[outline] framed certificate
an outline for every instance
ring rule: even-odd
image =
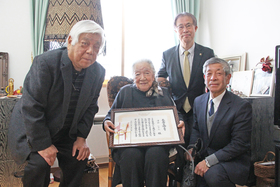
[[[115,126],[115,133],[110,134],[109,141],[109,148],[114,148],[140,146],[164,145],[177,144],[183,144],[184,142],[182,131],[176,126],[179,124],[179,120],[176,108],[175,106],[169,106],[165,107],[140,108],[118,109],[113,109],[111,112],[111,119]]]

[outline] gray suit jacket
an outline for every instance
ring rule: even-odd
[[[203,65],[205,61],[212,57],[214,57],[214,53],[212,49],[202,46],[198,44],[195,44],[194,56],[191,76],[190,79],[189,87],[187,88],[182,74],[180,62],[179,57],[179,45],[171,48],[164,52],[163,53],[162,63],[159,71],[157,75],[159,77],[169,78],[172,90],[172,95],[175,102],[179,111],[181,109],[185,101],[186,97],[188,97],[191,106],[193,106],[193,102],[196,97],[204,93],[205,93],[205,87],[202,69],[203,69]]]
[[[57,50],[51,51],[35,57],[32,65],[24,81],[23,92],[22,98],[17,103],[13,111],[9,128],[8,141],[10,150],[15,161],[19,164],[23,163],[31,152],[36,152],[47,148],[52,145],[52,139],[59,131],[63,126],[65,120],[69,105],[72,87],[72,63],[68,57],[68,53],[66,48],[62,48]],[[96,62],[87,68],[80,94],[77,104],[75,113],[69,135],[72,139],[76,139],[77,136],[87,138],[91,128],[95,114],[98,112],[97,102],[104,78],[105,70],[99,63]]]
[[[208,136],[207,123],[207,108],[209,96],[209,92],[200,96],[195,99],[193,111],[194,115],[194,124],[191,136],[190,144],[194,144],[197,138],[202,138],[203,142],[202,159],[214,153],[222,166],[225,168],[231,181],[237,184],[243,185],[247,182],[250,168],[250,147],[252,123],[252,108],[249,102],[241,98],[230,92],[226,91],[217,111],[216,112],[212,127],[210,133],[210,137]]]

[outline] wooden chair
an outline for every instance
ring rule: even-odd
[[[133,80],[123,76],[114,76],[108,81],[107,86],[107,92],[109,107],[111,108],[112,105],[116,96],[120,89],[122,87],[128,84],[132,84],[133,82]],[[115,163],[112,158],[111,149],[109,149],[109,155],[108,174],[108,187],[110,187],[112,186],[113,174]],[[171,86],[168,80],[164,80],[166,81],[162,81],[158,84],[162,87],[167,87],[169,90],[170,94],[172,93]],[[170,163],[175,161],[176,156],[174,153],[173,155],[169,157],[169,159]],[[175,186],[175,179],[173,180],[169,180],[169,186]],[[106,134],[107,138],[107,141],[109,147],[109,138]],[[169,176],[172,175],[173,175],[171,171],[169,169]]]
[[[122,87],[128,84],[132,84],[133,82],[133,80],[126,78],[128,77],[120,76],[114,76],[108,81],[107,86],[107,92],[109,107],[111,108],[112,105],[116,96],[120,89]],[[111,149],[109,149],[109,156],[108,173],[108,187],[110,187],[112,186],[113,172],[115,164],[115,163],[112,158]],[[109,147],[109,138],[107,135],[107,141]]]

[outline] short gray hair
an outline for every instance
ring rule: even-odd
[[[223,69],[225,73],[225,75],[227,75],[231,74],[230,65],[224,60],[219,58],[213,57],[209,59],[204,63],[203,68],[203,72],[205,76],[206,74],[207,65],[208,66],[211,64],[221,64],[223,67]]]
[[[151,60],[147,59],[142,59],[140,60],[139,60],[133,63],[132,68],[133,74],[133,78],[134,76],[135,66],[140,63],[146,62],[147,63],[148,63],[153,72],[154,76],[156,72],[155,71],[154,65],[153,64]]]
[[[178,18],[181,17],[187,16],[191,18],[192,18],[193,24],[196,28],[197,24],[197,20],[196,17],[192,14],[187,12],[181,12],[183,13],[179,13],[175,18],[174,23],[174,27],[177,27],[177,24],[176,26]]]
[[[100,49],[104,46],[105,40],[105,36],[104,31],[100,25],[95,22],[91,20],[84,20],[77,22],[71,29],[67,39],[66,44],[68,43],[68,39],[70,35],[72,39],[71,45],[74,46],[79,40],[79,38],[80,34],[87,33],[98,34],[101,36],[102,40]]]

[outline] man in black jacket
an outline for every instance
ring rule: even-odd
[[[79,22],[74,25],[69,34],[67,41],[67,48],[63,48],[47,52],[41,55],[35,57],[34,61],[24,81],[24,89],[22,97],[17,103],[13,111],[9,128],[9,145],[14,159],[19,165],[26,161],[27,165],[24,170],[24,176],[22,180],[24,187],[47,187],[49,184],[50,167],[54,164],[55,159],[58,158],[59,166],[62,170],[63,175],[60,186],[75,187],[79,186],[81,181],[83,172],[86,166],[87,159],[90,153],[86,140],[92,126],[94,117],[98,110],[97,102],[104,79],[105,69],[95,60],[104,43],[104,33],[102,28],[94,22],[89,20],[85,20]]]

